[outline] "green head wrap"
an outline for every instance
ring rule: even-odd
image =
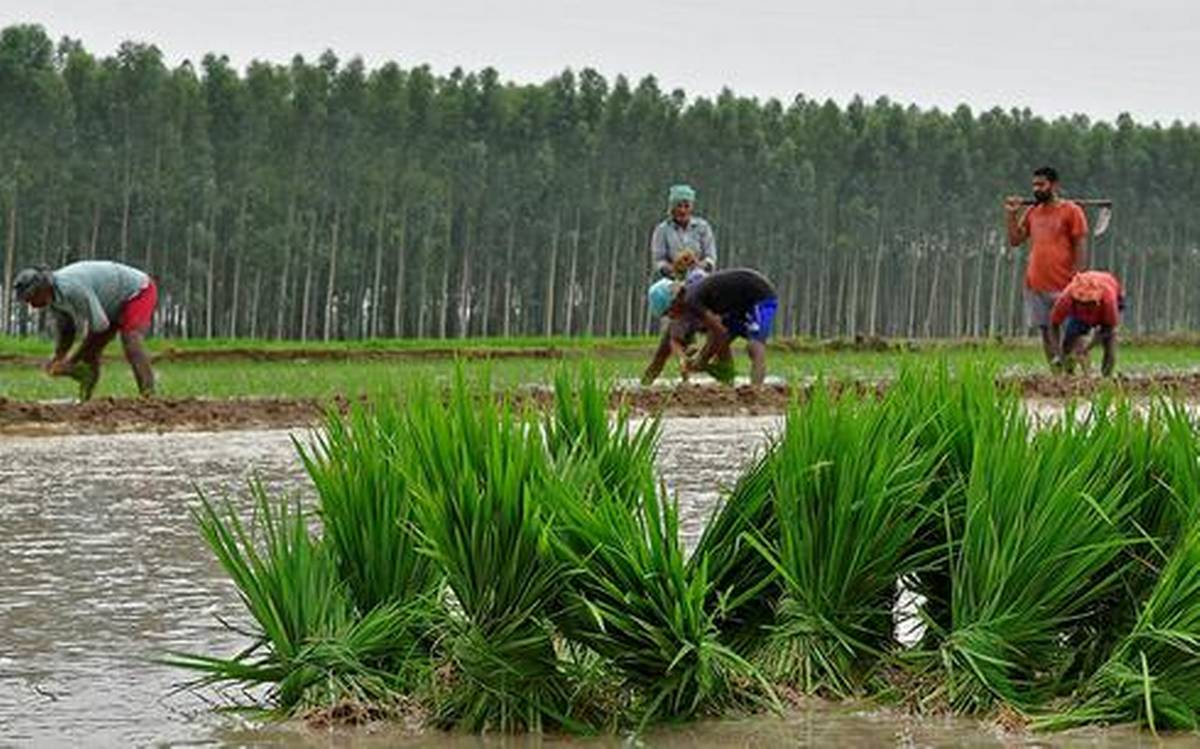
[[[695,191],[690,185],[684,184],[678,184],[670,187],[668,198],[669,208],[673,208],[678,203],[682,201],[695,202]]]

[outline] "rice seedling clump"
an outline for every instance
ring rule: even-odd
[[[1069,407],[1062,418],[1037,424],[989,370],[905,370],[882,396],[822,385],[788,411],[782,429],[722,495],[691,554],[680,537],[678,505],[654,472],[660,422],[609,411],[610,390],[587,368],[559,373],[553,404],[543,412],[519,408],[460,374],[450,389],[412,388],[399,399],[328,414],[323,429],[296,446],[318,496],[312,508],[251,486],[252,507],[202,496],[194,515],[202,536],[239,591],[247,615],[235,625],[249,644],[233,655],[173,654],[168,661],[195,672],[199,683],[253,687],[254,704],[282,716],[347,704],[370,706],[352,713],[385,716],[417,705],[429,726],[470,731],[605,733],[661,722],[780,709],[779,693],[901,702],[912,709],[1016,717],[1039,729],[1129,721],[1157,731],[1200,727],[1200,460],[1194,419],[1184,407],[1165,400],[1136,404],[1111,394]]]

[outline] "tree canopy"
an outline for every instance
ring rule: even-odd
[[[640,333],[648,329],[645,289],[650,277],[649,234],[665,215],[667,186],[687,181],[698,189],[697,214],[711,220],[717,233],[720,266],[756,266],[774,280],[781,294],[781,333],[788,335],[982,336],[1019,334],[1024,253],[1004,246],[1001,196],[1027,192],[1032,168],[1056,165],[1069,195],[1110,197],[1117,203],[1112,228],[1093,245],[1092,264],[1118,273],[1131,301],[1125,324],[1146,331],[1195,327],[1200,309],[1192,295],[1200,270],[1195,206],[1200,205],[1200,128],[1196,125],[1091,122],[1084,116],[1046,120],[1026,110],[922,109],[889,101],[762,101],[726,91],[711,99],[662,90],[655,78],[609,80],[592,70],[567,71],[541,84],[505,84],[496,69],[435,75],[428,67],[366,66],[358,59],[296,57],[288,66],[256,61],[239,72],[220,54],[170,68],[153,45],[126,42],[110,57],[97,57],[69,38],[55,43],[36,25],[0,29],[0,239],[4,244],[4,328],[29,331],[29,314],[10,299],[9,282],[21,265],[103,257],[140,265],[160,279],[159,334],[312,338]]]

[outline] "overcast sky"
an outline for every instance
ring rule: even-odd
[[[571,0],[430,0],[426,2],[367,0],[0,0],[0,26],[21,22],[41,23],[54,38],[66,35],[82,40],[91,52],[109,55],[123,39],[157,44],[171,64],[212,51],[224,53],[239,67],[255,58],[286,62],[297,52],[311,58],[330,47],[343,59],[358,54],[372,66],[391,59],[406,67],[427,62],[438,72],[494,66],[507,81],[540,82],[566,68],[593,67],[608,76],[656,74],[663,89],[683,88],[691,95],[712,95],[726,85],[739,94],[790,101],[796,94],[844,102],[856,93],[871,101],[881,94],[904,103],[951,108],[964,101],[974,109],[1025,107],[1045,116],[1079,112],[1108,121],[1124,110],[1141,120],[1200,122],[1200,0],[1004,0],[748,0],[721,2],[710,0],[598,0],[588,3]]]

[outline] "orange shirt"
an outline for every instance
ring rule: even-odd
[[[1115,328],[1119,323],[1119,301],[1121,294],[1120,282],[1113,274],[1103,271],[1086,271],[1078,274],[1085,279],[1092,279],[1103,289],[1098,305],[1085,305],[1078,302],[1070,295],[1070,287],[1058,297],[1051,311],[1050,322],[1054,325],[1060,325],[1069,317],[1074,318],[1085,325]]]
[[[1088,230],[1085,214],[1079,205],[1066,199],[1055,203],[1035,205],[1027,211],[1023,219],[1031,242],[1031,250],[1026,275],[1026,285],[1032,290],[1046,292],[1059,292],[1069,283],[1075,272],[1075,254],[1073,241],[1086,235]]]

